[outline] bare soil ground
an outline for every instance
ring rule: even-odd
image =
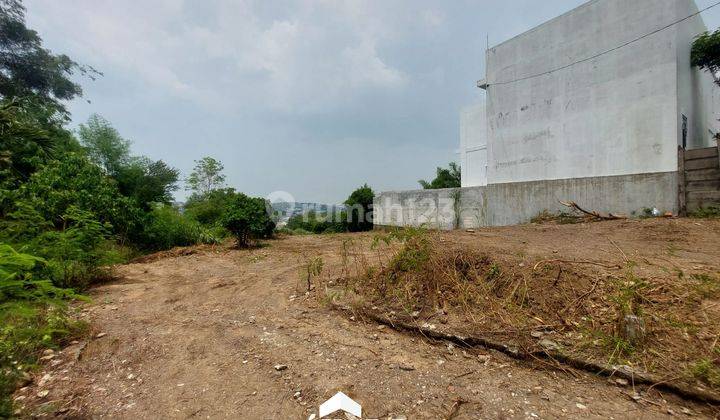
[[[499,353],[477,348],[463,349],[417,335],[399,332],[330,308],[320,286],[307,295],[300,274],[312,258],[322,257],[324,278],[331,280],[344,274],[343,245],[349,240],[367,245],[367,261],[373,261],[377,252],[370,249],[373,233],[359,234],[296,236],[269,241],[264,249],[244,250],[201,248],[168,253],[116,268],[117,281],[92,289],[93,302],[78,308],[93,328],[93,337],[50,356],[32,383],[15,393],[18,404],[25,407],[23,416],[38,415],[80,418],[308,418],[322,402],[340,390],[359,401],[367,418],[578,418],[659,418],[675,416],[717,416],[717,408],[641,387],[625,386],[580,371],[555,369],[516,360]],[[441,238],[454,246],[475,247],[524,260],[529,268],[540,260],[561,259],[604,261],[608,264],[624,264],[628,258],[638,263],[638,276],[652,277],[676,268],[688,273],[720,273],[720,221],[675,219],[667,220],[623,221],[568,225],[533,225],[444,233]]]

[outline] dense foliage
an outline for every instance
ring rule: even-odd
[[[347,230],[351,232],[355,232],[372,230],[373,226],[372,211],[374,192],[366,183],[352,192],[344,203],[347,207]]]
[[[62,102],[82,95],[81,86],[70,78],[82,74],[92,76],[100,73],[44,48],[38,34],[25,26],[24,8],[19,0],[0,0],[0,418],[14,415],[9,397],[18,379],[29,373],[42,349],[60,346],[82,331],[82,325],[74,321],[68,301],[85,298],[80,294],[87,286],[110,277],[106,266],[122,262],[139,253],[201,243],[216,243],[229,233],[235,237],[239,246],[248,246],[260,239],[272,236],[275,225],[265,199],[249,197],[224,186],[223,164],[210,157],[200,158],[187,182],[192,194],[184,208],[173,203],[173,193],[178,187],[179,171],[162,161],[132,154],[132,142],[124,137],[103,117],[94,115],[74,133],[66,128],[70,116]],[[365,185],[352,194],[346,203],[358,211],[347,229],[362,230],[373,226],[366,215],[372,206],[373,191]],[[342,222],[333,229],[346,230]]]
[[[42,46],[42,41],[36,31],[27,28],[25,24],[25,8],[19,0],[0,0],[0,94],[3,98],[20,97],[31,97],[43,106],[50,107],[62,114],[66,113],[61,101],[72,99],[82,93],[81,86],[71,80],[71,76],[77,73],[93,76],[99,73],[90,67],[80,65],[65,55],[57,55]]]
[[[124,261],[135,253],[198,243],[216,243],[223,232],[183,214],[170,204],[180,173],[162,161],[131,155],[131,142],[123,138],[107,120],[95,114],[78,131],[79,141],[65,126],[70,117],[62,102],[80,96],[82,89],[70,77],[79,74],[98,74],[90,68],[80,65],[63,55],[56,55],[44,48],[38,34],[25,26],[24,8],[18,0],[0,0],[0,419],[14,415],[9,396],[19,378],[28,374],[43,348],[59,346],[83,329],[69,313],[67,301],[84,298],[79,293],[89,285],[108,277],[106,266]]]
[[[423,180],[419,180],[420,185],[425,189],[457,188],[461,186],[461,167],[454,162],[450,162],[448,168],[437,167],[436,172],[436,177],[430,182]]]
[[[720,85],[720,78],[718,77],[720,70],[720,28],[712,33],[706,32],[697,37],[693,43],[691,50],[691,64],[707,71],[711,73],[715,79],[715,83]]]
[[[215,189],[203,194],[195,193],[188,198],[184,206],[186,215],[206,226],[219,226],[224,210],[236,194],[235,190],[231,188],[225,188],[223,189]]]
[[[337,233],[347,231],[347,213],[343,212],[338,214],[334,214],[325,212],[318,212],[311,210],[303,214],[296,214],[289,218],[285,228],[291,232],[296,233],[313,233],[317,234],[326,233]]]
[[[271,218],[268,210],[269,204],[262,198],[249,197],[241,193],[236,193],[229,201],[221,219],[222,225],[235,237],[238,247],[247,247],[258,239],[272,236],[275,227],[275,223]]]

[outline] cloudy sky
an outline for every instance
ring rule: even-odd
[[[435,167],[456,160],[459,142],[458,115],[460,108],[483,100],[481,91],[473,86],[484,74],[484,46],[496,44],[581,4],[584,0],[477,0],[473,1],[375,0],[362,1],[210,0],[26,0],[28,25],[40,33],[48,47],[101,70],[105,75],[96,81],[82,80],[86,98],[72,102],[73,125],[83,122],[95,111],[111,121],[124,137],[133,140],[135,153],[166,161],[188,175],[195,159],[208,155],[220,159],[225,165],[228,185],[258,197],[279,190],[290,192],[298,201],[341,202],[356,187],[366,182],[377,191],[418,188],[417,179],[433,177]],[[720,6],[703,15],[711,30],[720,24]],[[698,0],[699,8],[712,4],[715,0]]]

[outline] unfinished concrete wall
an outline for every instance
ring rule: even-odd
[[[467,107],[461,110],[460,117],[460,148],[461,182],[463,187],[468,186],[481,186],[487,184],[487,135],[486,112],[485,106],[481,104]]]
[[[674,28],[661,31],[624,47],[592,59],[546,75],[506,84],[502,83],[558,68],[607,50],[642,36],[690,14],[696,9],[693,0],[594,0],[491,49],[487,52],[488,114],[488,184],[495,183],[602,176],[673,171],[677,168],[676,148],[678,143],[679,120],[677,88],[678,82],[678,44],[687,45],[693,40],[688,31],[678,31]]]
[[[583,208],[605,212],[621,213],[630,216],[642,214],[643,209],[655,207],[662,211],[670,211],[677,215],[677,172],[666,173],[639,174],[603,177],[596,177],[497,184],[456,189],[420,190],[382,193],[376,196],[374,203],[374,224],[380,226],[426,226],[430,228],[447,229],[486,226],[499,226],[525,223],[545,209],[552,212],[569,211],[558,200],[575,201]],[[456,226],[456,219],[461,222]]]
[[[373,210],[373,221],[376,226],[423,226],[436,229],[448,230],[456,227],[452,193],[459,189],[443,189],[429,190],[423,189],[421,190],[397,191],[384,192],[374,197]]]

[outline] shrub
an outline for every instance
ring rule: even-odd
[[[461,187],[461,170],[459,165],[454,162],[450,162],[447,170],[446,168],[436,167],[436,177],[430,182],[423,180],[418,181],[421,186],[425,189],[457,188]]]
[[[203,226],[198,222],[183,215],[174,207],[167,205],[157,206],[148,216],[143,236],[142,244],[146,249],[155,250],[168,249],[177,246],[187,246],[202,243],[210,244],[219,243],[222,237],[217,230],[213,230]]]
[[[42,349],[50,347],[58,347],[83,331],[84,325],[68,317],[64,301],[72,299],[85,299],[69,289],[58,288],[43,276],[47,269],[45,260],[39,257],[18,252],[7,244],[0,244],[0,417],[4,418],[12,416],[12,404],[10,398],[18,379],[28,367],[33,365]]]
[[[232,188],[213,190],[204,194],[194,194],[189,197],[184,207],[185,214],[189,217],[207,226],[219,226],[223,215],[229,203],[237,193]]]
[[[700,208],[691,213],[690,216],[696,218],[720,218],[720,206],[708,206],[706,207]]]
[[[12,212],[33,210],[37,216],[57,229],[63,229],[66,223],[64,218],[70,206],[94,214],[97,221],[103,224],[109,223],[115,233],[125,237],[131,237],[141,231],[142,211],[130,198],[121,195],[114,181],[108,177],[85,157],[75,153],[68,153],[58,161],[44,167],[36,173],[14,193],[15,205]]]
[[[71,206],[62,217],[64,228],[60,230],[51,230],[43,232],[29,242],[27,248],[36,254],[46,259],[50,277],[58,287],[71,287],[77,289],[85,289],[100,274],[99,261],[103,252],[99,247],[106,240],[111,225],[98,222],[94,214]]]
[[[366,184],[352,192],[344,204],[348,207],[348,230],[352,232],[365,231],[372,230],[373,226],[372,213],[374,194],[373,190]]]
[[[318,234],[323,233],[337,233],[346,231],[347,227],[344,221],[346,218],[346,213],[341,213],[339,221],[332,221],[333,215],[325,213],[318,213],[312,210],[304,214],[297,214],[291,217],[288,221],[286,228],[294,231],[300,229],[309,232]]]
[[[242,248],[247,247],[254,241],[261,238],[271,237],[276,225],[270,217],[266,201],[262,198],[257,198],[249,197],[241,193],[237,193],[228,204],[226,211],[222,218],[222,225],[236,238],[237,246]]]

